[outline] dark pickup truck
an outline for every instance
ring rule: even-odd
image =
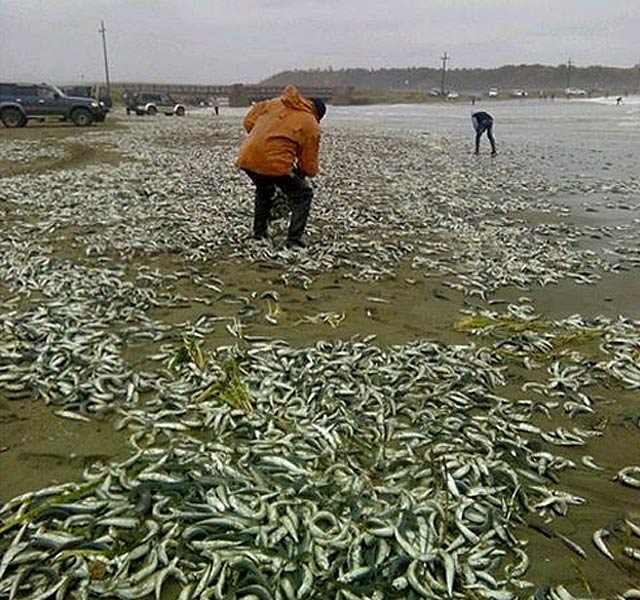
[[[54,119],[73,122],[76,126],[88,126],[95,122],[103,122],[109,109],[103,103],[90,98],[82,97],[66,96],[59,88],[49,84],[28,84],[0,83],[0,119],[6,127],[24,127],[29,120],[39,120]]]

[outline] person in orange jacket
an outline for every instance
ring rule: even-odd
[[[277,187],[285,194],[292,208],[286,244],[288,248],[307,247],[302,238],[306,225],[314,192],[306,178],[317,175],[320,134],[319,122],[327,111],[324,101],[319,98],[304,98],[294,86],[290,85],[283,90],[281,97],[260,102],[253,106],[244,118],[243,125],[248,135],[240,149],[237,166],[246,172],[256,187],[253,232],[255,239],[266,238],[269,215]]]

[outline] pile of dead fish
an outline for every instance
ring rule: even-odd
[[[509,305],[504,313],[477,307],[465,311],[471,316],[463,321],[466,330],[476,335],[493,340],[493,347],[504,359],[519,362],[527,369],[533,371],[547,366],[547,381],[528,381],[522,385],[522,392],[539,394],[540,400],[531,400],[530,409],[548,415],[555,410],[561,410],[572,419],[597,414],[598,402],[604,399],[593,390],[611,389],[626,390],[633,393],[640,389],[640,322],[622,317],[585,319],[579,315],[556,321],[545,321],[529,304]],[[633,560],[640,560],[640,546],[632,543],[633,536],[640,537],[640,526],[632,520],[622,518],[606,524],[593,532],[592,540],[596,549],[613,562],[625,556]],[[602,436],[608,423],[606,419],[595,426],[587,428],[576,425],[570,428],[560,426],[550,432],[526,422],[520,424],[521,430],[539,436],[540,440],[558,447],[586,448],[590,439]],[[605,470],[592,455],[584,454],[579,463],[541,450],[529,456],[529,464],[537,468],[538,474],[547,474],[549,469],[584,468],[601,472]],[[550,518],[566,514],[570,505],[582,505],[589,501],[585,498],[556,490],[534,507],[541,515]],[[636,462],[620,468],[613,479],[625,487],[640,490],[640,462],[634,453],[628,457]],[[572,540],[559,536],[580,557],[587,558],[587,552]],[[635,432],[640,428],[640,417],[635,416],[629,425]],[[607,544],[607,538],[617,538],[617,551]],[[623,598],[635,598],[639,592],[631,590]]]
[[[0,153],[5,161],[12,163],[27,163],[36,159],[47,158],[57,158],[64,156],[64,149],[51,145],[44,145],[36,140],[9,140],[5,139],[0,141]]]
[[[532,402],[513,402],[497,393],[504,384],[502,357],[496,350],[422,342],[381,350],[368,339],[350,342],[318,342],[314,348],[293,349],[282,343],[258,344],[208,353],[192,351],[183,360],[167,350],[155,378],[156,393],[143,409],[123,406],[120,427],[129,427],[134,455],[123,463],[94,467],[85,472],[85,483],[53,487],[10,500],[0,511],[3,558],[0,568],[0,589],[22,598],[76,592],[77,597],[104,596],[139,598],[176,585],[182,598],[268,597],[405,598],[465,597],[515,598],[518,589],[532,589],[524,577],[530,562],[523,543],[514,537],[512,528],[528,510],[559,514],[584,499],[553,489],[553,472],[567,467],[564,460],[530,446]],[[547,384],[550,390],[560,387],[555,378]]]
[[[27,251],[8,249],[0,261],[0,272],[6,285],[22,292],[3,302],[3,316],[0,327],[0,387],[8,399],[39,398],[61,410],[64,417],[109,412],[116,403],[136,403],[139,394],[149,387],[142,373],[135,373],[123,357],[123,350],[143,341],[158,340],[168,335],[172,327],[154,322],[151,328],[145,312],[152,308],[162,307],[169,308],[180,302],[180,298],[166,293],[157,294],[153,285],[163,278],[140,268],[134,281],[128,280],[122,268],[87,268],[66,260],[37,255],[39,248],[35,245]],[[21,302],[33,292],[44,298],[25,310]]]
[[[321,343],[310,349],[293,349],[283,344],[256,344],[244,350],[221,351],[204,362],[173,363],[173,380],[157,380],[158,395],[144,410],[123,408],[123,426],[129,426],[135,455],[123,463],[91,468],[85,475],[86,482],[45,489],[10,500],[0,511],[3,559],[0,568],[0,591],[18,598],[68,594],[140,598],[160,591],[170,582],[181,587],[181,598],[275,598],[334,597],[338,598],[457,597],[471,593],[484,598],[512,598],[514,588],[531,586],[523,578],[529,561],[523,546],[510,530],[531,504],[551,496],[542,486],[547,480],[532,467],[532,454],[519,430],[522,408],[494,392],[504,383],[497,355],[488,350],[420,342],[383,351],[368,341]]]

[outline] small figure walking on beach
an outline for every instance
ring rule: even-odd
[[[493,155],[497,154],[497,151],[494,137],[492,132],[494,120],[492,116],[488,113],[483,111],[473,113],[472,118],[472,122],[476,133],[475,142],[475,155],[479,155],[481,136],[486,132],[492,148],[491,154]]]
[[[621,105],[623,100],[622,96],[618,97],[617,97],[616,101],[616,105],[620,106]]]

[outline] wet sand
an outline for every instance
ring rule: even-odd
[[[106,418],[86,423],[73,421],[55,416],[52,407],[44,405],[41,401],[23,400],[9,400],[0,393],[0,493],[0,504],[22,493],[72,480],[80,480],[83,469],[95,462],[106,462],[125,458],[130,452],[126,444],[127,436],[114,430],[113,419]]]

